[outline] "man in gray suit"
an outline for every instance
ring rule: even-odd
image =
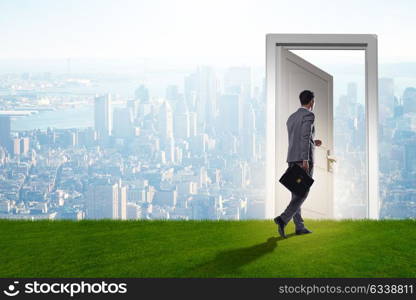
[[[301,107],[289,117],[286,123],[288,132],[289,145],[288,149],[287,162],[289,166],[296,164],[300,166],[311,176],[313,175],[314,153],[315,146],[319,146],[323,143],[319,140],[314,140],[314,135],[315,131],[314,124],[315,116],[312,111],[315,103],[313,92],[306,90],[301,92],[299,96],[301,104]],[[313,233],[305,227],[301,215],[301,206],[310,191],[308,190],[305,195],[301,197],[293,193],[290,203],[281,215],[274,218],[274,222],[277,224],[279,233],[282,237],[286,237],[284,229],[288,222],[293,218],[297,234]]]

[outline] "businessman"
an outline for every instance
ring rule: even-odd
[[[304,90],[299,95],[301,106],[297,111],[290,115],[286,123],[288,132],[288,137],[289,145],[288,149],[287,162],[289,166],[296,164],[300,166],[311,176],[313,175],[314,153],[315,146],[319,146],[323,143],[319,140],[314,140],[314,135],[315,131],[314,124],[315,116],[313,112],[315,101],[313,92],[308,90]],[[299,196],[293,193],[289,204],[283,213],[275,218],[274,221],[277,225],[279,234],[283,237],[286,237],[284,230],[289,221],[293,218],[295,225],[297,235],[313,233],[304,226],[304,221],[301,216],[301,206],[307,197],[309,189],[303,197]]]

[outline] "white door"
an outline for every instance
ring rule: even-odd
[[[277,60],[281,64],[278,66],[277,89],[281,103],[277,103],[278,107],[278,114],[276,122],[276,165],[277,175],[281,176],[287,167],[286,159],[288,146],[288,140],[286,124],[288,117],[300,107],[299,95],[302,90],[310,90],[314,92],[315,96],[315,105],[314,109],[315,117],[315,139],[322,140],[322,146],[315,148],[315,160],[313,177],[315,181],[306,200],[302,206],[302,217],[315,219],[324,218],[333,218],[333,192],[332,159],[331,155],[333,151],[333,80],[332,76],[281,46],[278,46],[277,55],[281,56]],[[277,181],[276,194],[276,202],[277,214],[281,213],[289,203],[291,196],[290,192]]]

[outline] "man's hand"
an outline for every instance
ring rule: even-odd
[[[321,140],[314,140],[314,144],[319,147],[320,145],[321,147],[322,141]]]
[[[306,171],[308,171],[309,168],[309,164],[308,160],[303,160],[302,164],[302,168]]]

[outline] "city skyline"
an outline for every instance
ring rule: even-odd
[[[219,77],[214,67],[197,67],[182,76],[183,86],[178,86],[169,82],[160,86],[164,91],[164,97],[155,97],[145,84],[137,84],[128,97],[103,94],[98,96],[90,91],[92,82],[99,83],[103,78],[91,76],[91,81],[81,77],[46,73],[35,74],[25,73],[0,76],[1,89],[0,107],[3,112],[14,110],[41,109],[31,117],[19,117],[19,122],[29,122],[34,116],[50,128],[39,130],[35,122],[32,129],[13,131],[3,113],[1,124],[6,124],[0,139],[4,142],[10,134],[12,144],[4,143],[0,156],[0,177],[6,181],[0,187],[1,209],[3,217],[28,218],[68,218],[73,219],[96,218],[100,213],[87,213],[94,207],[106,217],[111,210],[113,218],[187,219],[198,218],[229,219],[264,218],[264,179],[265,121],[265,98],[264,83],[253,81],[251,67],[229,67]],[[409,190],[413,183],[402,178],[414,173],[412,150],[416,142],[413,138],[416,95],[410,86],[400,95],[395,95],[395,78],[380,78],[381,158],[392,162],[387,166],[381,167],[382,197],[382,218],[414,216],[414,194]],[[334,105],[335,129],[335,153],[340,157],[336,181],[336,218],[358,218],[366,216],[365,173],[364,105],[358,101],[360,92],[358,82],[350,82],[334,96],[349,109]],[[53,128],[58,120],[67,122],[67,129]],[[107,192],[100,201],[93,194]],[[118,83],[105,79],[106,86]],[[85,126],[79,125],[86,119],[90,122]],[[355,181],[350,180],[353,171]]]

